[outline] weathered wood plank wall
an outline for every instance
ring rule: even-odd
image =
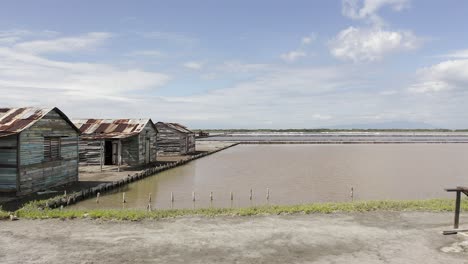
[[[150,158],[149,163],[152,163],[157,161],[157,134],[154,128],[150,122],[148,122],[145,127],[139,135],[139,163],[141,164],[145,164],[146,162],[146,141],[148,138],[150,146],[149,149],[150,151],[149,156]]]
[[[11,191],[16,189],[17,175],[17,135],[11,135],[13,136],[1,137],[0,140],[0,191]]]
[[[156,136],[156,132],[150,123],[148,123],[139,135],[133,136],[125,139],[121,139],[122,147],[122,164],[127,164],[133,166],[140,165],[144,165],[146,161],[145,159],[146,155],[146,139],[149,138],[150,150],[150,163],[156,162],[157,155]],[[101,139],[94,140],[82,139],[79,144],[79,153],[80,165],[100,165],[100,157]],[[118,139],[109,139],[108,141],[118,142]]]
[[[184,155],[190,153],[195,152],[195,134],[189,134],[183,133],[158,122],[156,125],[158,130],[157,143],[158,155]]]
[[[122,139],[122,163],[130,165],[130,166],[141,165],[139,161],[139,140],[138,136],[133,136],[133,137]]]
[[[101,144],[101,140],[86,140],[80,139],[79,144],[79,159],[80,165],[100,165],[101,153],[100,155]],[[102,142],[104,148],[104,141],[103,143]],[[104,163],[104,159],[103,157],[103,161]]]
[[[20,133],[20,146],[19,155],[20,159],[19,184],[18,194],[24,194],[50,188],[56,186],[76,181],[78,180],[78,134],[56,111],[52,111],[37,121],[34,125]],[[44,158],[44,137],[61,137],[60,151],[61,155],[60,159],[49,161]]]

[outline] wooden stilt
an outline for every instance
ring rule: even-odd
[[[458,191],[456,193],[456,203],[455,208],[454,225],[454,229],[458,229],[459,225],[459,219],[461,203],[461,193],[462,192]]]

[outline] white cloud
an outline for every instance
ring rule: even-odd
[[[385,55],[401,51],[406,51],[415,49],[420,46],[421,41],[411,31],[388,31],[378,28],[362,28],[350,27],[338,33],[338,34],[329,44],[331,54],[337,58],[343,60],[350,60],[356,62],[376,61],[382,59]]]
[[[176,43],[181,44],[191,45],[197,43],[199,40],[195,38],[182,33],[171,32],[153,31],[152,32],[148,32],[140,33],[140,35],[146,38],[160,40]]]
[[[240,79],[244,79],[249,76],[255,76],[271,69],[272,65],[268,64],[254,63],[246,63],[241,61],[235,60],[230,61],[226,61],[209,69],[212,71],[202,75],[201,77],[206,80],[223,79],[228,79],[226,78],[235,79],[240,77]]]
[[[377,14],[380,9],[386,6],[392,7],[391,8],[396,11],[399,11],[405,8],[409,7],[409,0],[342,0],[342,11],[343,15],[349,18],[356,20],[367,20],[375,25],[382,25],[384,22],[382,18]]]
[[[238,61],[226,61],[221,65],[218,67],[223,71],[231,73],[240,73],[256,71],[261,71],[267,69],[270,65],[266,64],[254,63],[245,63]]]
[[[19,43],[14,46],[15,49],[20,51],[34,54],[38,54],[54,52],[67,52],[87,49],[94,48],[103,43],[103,42],[111,37],[111,34],[106,32],[92,32],[87,34],[75,37],[70,37],[47,40],[39,40]]]
[[[312,38],[308,37],[303,37],[301,41],[302,44],[304,45],[308,45],[312,43]]]
[[[9,47],[0,47],[0,88],[13,90],[24,89],[56,91],[62,95],[75,96],[82,98],[100,98],[104,97],[108,99],[127,100],[125,95],[131,91],[139,91],[159,87],[167,83],[170,77],[164,74],[144,71],[136,68],[119,68],[111,65],[80,62],[67,62],[48,59],[42,55],[51,52],[67,52],[85,49],[93,48],[101,44],[112,35],[108,33],[92,32],[81,36],[53,39],[22,42]],[[38,36],[33,31],[16,32],[16,35]]]
[[[307,55],[306,53],[300,50],[296,50],[285,53],[280,56],[281,58],[282,59],[287,62],[293,62],[303,57],[306,57]]]
[[[459,50],[446,54],[440,57],[458,58],[468,58],[468,49],[463,49],[465,50]]]
[[[194,70],[198,70],[202,69],[203,65],[203,63],[192,61],[191,61],[184,63],[183,66],[190,69]]]
[[[26,38],[33,37],[54,37],[58,35],[58,32],[47,30],[34,32],[32,31],[21,29],[14,29],[10,30],[6,30],[0,31],[0,44],[3,45],[9,45],[17,42]]]
[[[450,60],[439,63],[430,67],[424,68],[418,71],[419,78],[419,82],[416,83],[409,87],[409,91],[415,93],[431,93],[452,90],[468,90],[468,59],[462,59],[458,60]]]
[[[312,42],[316,40],[316,36],[315,34],[311,34],[311,35],[303,37],[301,40],[301,44],[304,45],[308,45],[312,43]]]
[[[166,54],[158,50],[136,50],[138,51],[134,51],[127,53],[127,56],[146,57],[162,57]]]

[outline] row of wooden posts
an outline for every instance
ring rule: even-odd
[[[150,192],[148,195],[148,209],[151,209],[152,195]],[[350,196],[351,200],[354,201],[354,189],[355,188],[351,187]],[[266,200],[269,201],[270,197],[270,190],[268,187],[266,190]],[[126,193],[124,191],[122,194],[122,203],[127,203],[126,197]],[[171,191],[170,196],[171,203],[175,203],[173,202],[175,201],[173,191],[172,193]],[[194,190],[192,193],[192,201],[195,202],[196,200],[196,193]],[[253,200],[253,191],[254,190],[250,189],[249,198],[249,200]],[[100,197],[100,192],[97,192],[96,199],[96,203],[99,203]],[[213,192],[210,192],[209,195],[210,201],[214,200]],[[230,195],[230,200],[233,201],[234,199],[234,194],[231,190]],[[66,191],[65,194],[66,196]]]
[[[122,203],[126,203],[127,202],[126,198],[126,194],[124,191],[122,194]],[[266,190],[266,199],[269,200],[270,198],[270,190],[268,187]],[[96,197],[96,203],[99,203],[100,199],[100,192],[97,192]],[[249,200],[252,200],[253,198],[253,191],[254,190],[250,189]],[[192,201],[195,202],[196,200],[196,193],[194,192],[192,192]],[[171,202],[173,202],[175,201],[173,192],[171,192],[170,197]],[[212,201],[214,200],[213,192],[210,192],[209,197],[211,202]],[[234,200],[234,193],[232,192],[230,192],[230,199],[231,201]],[[152,199],[151,193],[149,193],[148,198],[148,202],[151,203]],[[65,194],[66,196],[66,191]]]

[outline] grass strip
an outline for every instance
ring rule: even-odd
[[[2,210],[1,205],[0,208],[0,220],[8,219],[10,214],[11,213]]]
[[[18,217],[29,219],[42,219],[57,218],[64,219],[85,218],[111,220],[130,220],[134,221],[146,219],[155,219],[170,218],[182,216],[206,216],[210,217],[219,216],[242,216],[265,215],[291,214],[302,213],[308,214],[315,213],[358,212],[385,211],[413,211],[444,212],[453,211],[455,204],[454,199],[432,199],[428,200],[420,200],[398,201],[391,200],[385,201],[363,201],[331,203],[318,203],[298,205],[280,206],[277,205],[241,208],[215,208],[193,209],[169,209],[148,211],[139,209],[93,209],[89,210],[81,209],[50,209],[39,206],[41,202],[32,202],[15,212]],[[462,199],[462,210],[468,210],[468,199]]]

